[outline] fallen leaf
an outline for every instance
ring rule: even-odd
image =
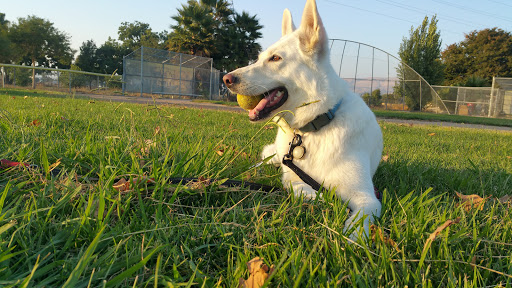
[[[220,156],[223,156],[224,152],[224,149],[221,149],[215,152]]]
[[[41,124],[39,120],[37,119],[36,119],[32,121],[30,125],[33,126],[39,126]]]
[[[400,250],[396,242],[391,239],[377,226],[373,224],[370,227],[371,234],[371,238],[373,242],[375,242],[377,237],[382,242],[389,246],[391,246],[397,250],[397,252],[400,252]]]
[[[479,210],[483,210],[483,204],[485,203],[486,199],[479,196],[475,194],[470,195],[466,195],[456,192],[455,192],[458,197],[462,200],[462,203],[458,206],[463,206],[466,211],[470,211],[472,208],[476,208]]]
[[[154,135],[155,137],[158,133],[159,135],[160,130],[160,126],[156,126],[154,133]]]
[[[24,96],[24,99],[27,99],[28,97],[29,96]]]
[[[268,265],[264,264],[262,259],[260,257],[256,257],[251,260],[247,263],[249,274],[249,278],[246,280],[242,278],[239,279],[239,288],[257,288],[262,287],[267,279],[274,271],[274,264],[269,269]]]
[[[449,220],[445,221],[445,223],[438,227],[434,232],[430,234],[426,242],[425,243],[423,250],[424,251],[429,248],[431,244],[442,231],[448,227],[454,224],[456,224],[460,222],[460,217],[459,217],[454,220]]]
[[[390,156],[388,155],[383,155],[381,160],[384,162],[388,162]]]
[[[96,102],[94,101],[89,101],[88,104],[94,104]]]
[[[146,176],[142,176],[140,177],[136,177],[131,180],[132,181],[128,181],[124,178],[121,178],[120,180],[113,184],[113,188],[119,192],[124,192],[130,190],[130,185],[134,186],[143,183],[155,183],[155,180]]]
[[[499,202],[503,204],[505,204],[509,202],[512,202],[512,196],[508,195],[506,195],[498,199]]]
[[[113,188],[119,192],[124,192],[128,190],[129,190],[129,183],[125,178],[121,178],[120,180],[115,183],[114,182]]]
[[[436,135],[436,133],[429,133],[428,136],[432,136],[431,137]]]
[[[146,139],[144,142],[144,144],[140,151],[144,155],[149,153],[151,149],[152,148],[156,147],[156,143],[152,140],[150,139]]]

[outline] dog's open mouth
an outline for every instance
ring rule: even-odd
[[[249,115],[250,121],[257,121],[266,118],[270,116],[271,112],[280,107],[285,103],[288,97],[288,91],[283,87],[279,87],[264,93],[264,97],[254,108],[249,111]]]

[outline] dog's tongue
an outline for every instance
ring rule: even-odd
[[[256,119],[260,111],[264,109],[267,104],[269,100],[265,97],[258,103],[256,107],[249,111],[249,118],[252,120]]]

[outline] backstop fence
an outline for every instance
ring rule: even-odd
[[[142,47],[123,58],[123,92],[145,94],[154,94],[184,96],[199,97],[211,99],[217,99],[219,94],[219,87],[220,75],[219,71],[213,68],[213,60],[209,58],[180,53],[164,50],[145,47]]]
[[[11,87],[30,87],[40,89],[72,93],[78,92],[85,93],[95,93],[108,89],[110,94],[121,90],[121,76],[89,72],[77,70],[77,68],[71,69],[62,69],[8,64],[4,64],[0,63],[0,84],[2,88]]]
[[[493,77],[492,87],[469,87],[447,86],[432,86],[436,91],[449,110],[451,114],[488,117],[501,118],[512,118],[512,78]]]
[[[450,114],[449,110],[436,91],[426,80],[413,69],[396,57],[378,48],[363,43],[340,39],[330,39],[331,63],[341,78],[348,82],[353,91],[361,96],[369,106],[375,109],[396,110],[416,110],[428,112]]]

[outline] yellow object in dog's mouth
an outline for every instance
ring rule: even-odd
[[[254,109],[258,104],[264,97],[263,95],[253,96],[249,96],[238,94],[237,95],[237,102],[241,108],[242,108],[248,111]]]
[[[286,101],[288,97],[287,90],[283,87],[278,87],[265,92],[262,94],[253,96],[249,96],[237,94],[237,101],[240,107],[248,111],[248,114],[250,121],[256,121],[261,120],[270,116],[272,112],[282,106]]]

